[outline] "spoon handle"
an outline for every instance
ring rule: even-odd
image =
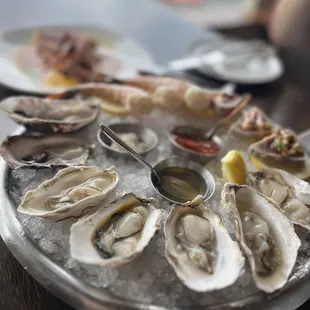
[[[134,157],[141,163],[147,166],[153,171],[153,167],[148,163],[138,154],[131,148],[118,137],[109,127],[102,124],[101,123],[100,128],[112,141],[113,141],[122,147]]]
[[[229,121],[239,113],[248,103],[251,99],[253,97],[249,94],[248,94],[246,95],[245,95],[240,98],[240,102],[230,113],[230,114],[225,117],[217,122],[206,134],[204,138],[208,140],[211,139],[218,129],[223,126],[223,125]]]

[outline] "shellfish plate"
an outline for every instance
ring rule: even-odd
[[[232,207],[224,208],[220,197],[225,183],[221,178],[220,160],[230,149],[237,149],[241,151],[249,169],[255,169],[247,152],[248,145],[226,132],[219,133],[224,141],[223,150],[205,166],[215,177],[216,191],[209,200],[197,207],[197,203],[173,206],[155,195],[149,183],[149,171],[138,163],[106,153],[96,138],[99,124],[121,121],[136,122],[136,118],[130,115],[118,117],[100,111],[99,118],[86,127],[69,135],[73,139],[81,140],[87,145],[96,145],[93,155],[81,166],[34,169],[27,166],[12,170],[3,162],[1,166],[2,176],[6,181],[6,189],[2,189],[1,217],[10,221],[10,227],[20,227],[21,233],[16,234],[15,241],[28,246],[33,251],[24,251],[29,257],[23,260],[31,273],[40,273],[38,279],[49,284],[59,296],[78,308],[92,306],[116,308],[121,307],[136,308],[159,307],[163,309],[199,308],[212,309],[216,307],[223,309],[261,302],[281,296],[298,281],[310,274],[310,244],[307,232],[294,228],[281,209],[274,207],[275,201],[262,195],[258,190],[251,188],[257,197],[273,208],[272,217],[276,222],[281,215],[281,229],[275,230],[271,243],[285,255],[286,236],[279,236],[280,232],[288,235],[292,243],[289,262],[279,259],[264,260],[267,265],[286,263],[285,276],[275,283],[273,278],[257,279],[253,261],[235,230],[236,221],[230,219]],[[208,128],[217,120],[206,116],[156,108],[148,114],[138,117],[140,124],[152,128],[157,134],[159,139],[158,148],[146,156],[151,165],[174,154],[166,135],[174,126],[187,124],[201,128]],[[92,181],[92,172],[87,179],[82,169],[98,171],[94,175],[110,171],[107,175],[115,177],[111,191],[115,191],[116,197],[103,192],[102,182]],[[60,179],[70,171],[77,171],[80,177],[69,184],[68,179]],[[46,215],[57,214],[49,219],[26,211],[41,210],[48,208]],[[75,201],[69,199],[76,192],[91,195]],[[197,228],[198,234],[186,233],[187,224]],[[236,188],[238,201],[242,199],[243,188]],[[93,198],[104,194],[96,203],[90,203]],[[66,288],[62,293],[59,283],[65,284]],[[46,279],[52,271],[55,279]],[[266,206],[260,215],[265,219]],[[230,246],[229,251],[223,247],[224,242]],[[90,213],[80,218],[81,211]],[[256,213],[256,204],[249,211]],[[224,274],[222,270],[229,270],[229,277]],[[111,166],[115,166],[115,172],[108,170]],[[200,237],[200,227],[205,238]],[[51,185],[53,191],[46,194]],[[62,213],[62,207],[67,211]]]

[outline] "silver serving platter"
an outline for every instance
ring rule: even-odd
[[[0,215],[1,221],[0,232],[3,239],[13,254],[25,269],[40,283],[47,289],[69,304],[78,309],[165,309],[161,307],[125,300],[106,293],[78,278],[66,270],[41,250],[24,228],[17,215],[15,203],[8,193],[10,170],[4,161],[0,158],[0,176],[1,180],[0,193]],[[107,1],[101,1],[91,0],[87,5],[88,13],[93,18],[92,22],[101,24],[103,22],[108,27],[138,41],[153,53],[154,58],[158,64],[164,64],[170,60],[184,56],[187,52],[190,45],[194,42],[202,39],[211,40],[218,37],[216,34],[208,32],[201,28],[184,21],[171,10],[167,9],[157,1],[136,0],[132,2],[130,6],[126,5],[129,0]],[[236,297],[236,301],[225,304],[219,304],[200,308],[211,309],[234,309],[238,307],[248,307],[255,310],[255,302],[257,309],[276,310],[294,310],[310,297],[310,279],[309,272],[300,279],[298,274],[293,276],[288,283],[282,290],[270,295],[260,292],[243,299]],[[21,25],[33,19],[34,11],[31,6],[27,6],[23,19],[18,15],[18,23],[11,15],[1,20],[1,27],[7,28],[17,24]],[[45,25],[50,22],[51,16],[46,20],[46,9],[43,4],[40,8],[42,14],[36,12],[37,24]],[[61,11],[65,14],[60,15],[57,24],[61,23],[65,24],[69,23],[73,20],[77,22],[76,17],[80,14],[72,14],[69,22],[65,9]],[[161,36],[164,32],[163,43],[175,42],[173,44],[159,44],[154,38]],[[309,259],[303,267],[306,271],[310,269]],[[100,2],[100,10],[96,10],[95,2]],[[20,134],[24,130],[21,128],[13,134]],[[194,82],[201,83],[201,79],[194,79]],[[6,6],[11,2],[0,2]],[[82,23],[79,16],[78,24]],[[81,10],[85,8],[76,6]]]
[[[2,185],[0,188],[0,215],[1,219],[0,232],[3,239],[12,253],[25,269],[40,283],[47,289],[66,302],[75,308],[82,309],[168,309],[163,307],[127,300],[108,294],[78,278],[51,259],[42,251],[23,227],[17,216],[16,206],[12,199],[8,193],[9,183],[8,185],[10,170],[5,162],[1,158],[0,167],[0,174]],[[291,310],[295,309],[305,302],[310,296],[310,258],[308,257],[302,269],[293,274],[286,286],[282,289],[272,294],[267,295],[261,291],[242,299],[236,298],[235,302],[225,303],[221,303],[199,308],[203,309],[233,309],[238,308],[249,309],[247,308],[273,310],[277,309],[286,310]],[[22,133],[23,129],[20,129],[13,133],[18,134]],[[303,136],[303,141],[308,140]],[[180,307],[174,309],[185,309]]]

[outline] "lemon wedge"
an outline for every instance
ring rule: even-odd
[[[100,100],[100,105],[102,110],[109,113],[116,115],[122,115],[130,113],[126,107],[119,104],[114,104],[113,102],[105,100]]]
[[[256,168],[259,170],[262,170],[267,167],[256,157],[255,156],[251,156],[251,160]]]
[[[193,108],[186,105],[185,104],[185,108],[190,111],[194,113],[194,114],[198,114],[199,116],[206,117],[214,117],[216,116],[216,112],[215,111],[210,109],[202,110],[197,110]]]
[[[53,86],[74,86],[80,83],[78,82],[80,81],[75,80],[77,79],[69,78],[65,76],[59,72],[55,70],[51,70],[53,71],[48,72],[46,76],[45,77],[45,82],[50,85]]]
[[[239,151],[233,150],[227,153],[221,160],[222,164],[222,175],[225,180],[231,182],[239,184],[244,184],[246,183],[247,175],[247,170],[246,165],[242,156]]]

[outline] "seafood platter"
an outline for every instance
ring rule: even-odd
[[[75,307],[81,309],[122,308],[155,309],[231,309],[264,302],[283,294],[309,275],[310,186],[306,180],[310,176],[309,159],[296,134],[291,130],[277,125],[258,108],[250,105],[210,140],[204,140],[201,134],[234,109],[240,102],[241,95],[224,93],[220,90],[203,88],[175,78],[145,75],[128,80],[90,83],[74,86],[68,91],[47,97],[21,96],[5,98],[0,105],[1,111],[23,127],[3,142],[0,148],[2,158],[1,169],[4,185],[1,200],[2,234],[15,256],[38,281]],[[100,131],[100,123],[109,126],[122,139],[154,167],[163,162],[176,163],[161,170],[161,180],[165,179],[167,192],[154,188],[149,170],[131,158]],[[203,187],[196,185],[194,175],[206,181]],[[190,174],[183,176],[181,167],[189,167]],[[15,236],[14,241],[8,237],[10,233]]]

